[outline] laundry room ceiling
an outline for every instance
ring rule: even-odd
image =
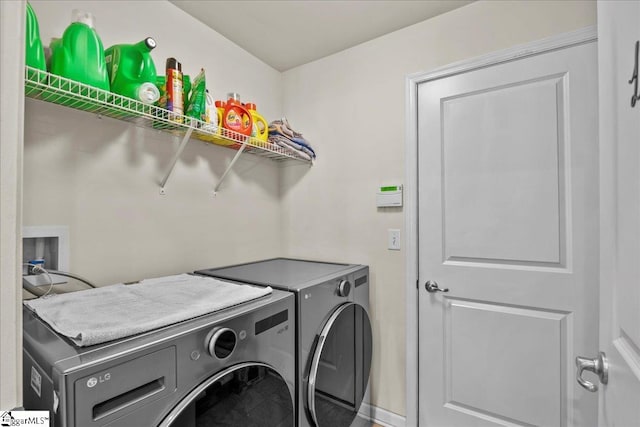
[[[276,69],[282,71],[310,62],[471,3],[473,0],[331,0],[169,0],[175,5]]]

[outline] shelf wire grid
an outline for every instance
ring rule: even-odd
[[[246,142],[245,152],[269,158],[274,161],[295,160],[307,163],[312,163],[294,151],[270,142],[251,137],[187,116],[175,113],[157,106],[146,104],[136,100],[31,67],[25,66],[25,95],[30,98],[41,100],[115,119],[132,123],[138,126],[183,136],[189,129],[193,129],[192,138],[237,150]]]

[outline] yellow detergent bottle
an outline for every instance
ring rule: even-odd
[[[253,120],[253,127],[251,135],[253,137],[266,142],[268,138],[268,123],[257,111],[256,104],[251,103],[247,103],[243,106],[250,112]]]

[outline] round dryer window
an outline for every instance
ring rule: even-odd
[[[330,317],[317,339],[309,372],[306,401],[309,415],[317,427],[350,427],[358,413],[366,391],[370,372],[372,353],[372,332],[370,320],[366,311],[361,305],[354,303],[346,303],[338,308]]]
[[[229,368],[212,376],[194,389],[173,409],[160,425],[160,427],[169,427],[252,426],[292,427],[294,423],[294,412],[292,396],[286,382],[277,372],[267,365],[258,363],[244,363]]]

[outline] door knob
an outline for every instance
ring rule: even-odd
[[[604,352],[600,352],[598,357],[592,359],[586,358],[580,356],[576,357],[575,362],[577,367],[576,380],[581,386],[591,392],[597,392],[598,388],[598,385],[583,379],[582,374],[585,370],[590,371],[598,375],[601,383],[606,385],[608,382],[608,362],[606,358],[606,354]]]
[[[449,292],[448,288],[441,289],[435,281],[430,280],[425,283],[425,288],[429,293],[444,292]]]

